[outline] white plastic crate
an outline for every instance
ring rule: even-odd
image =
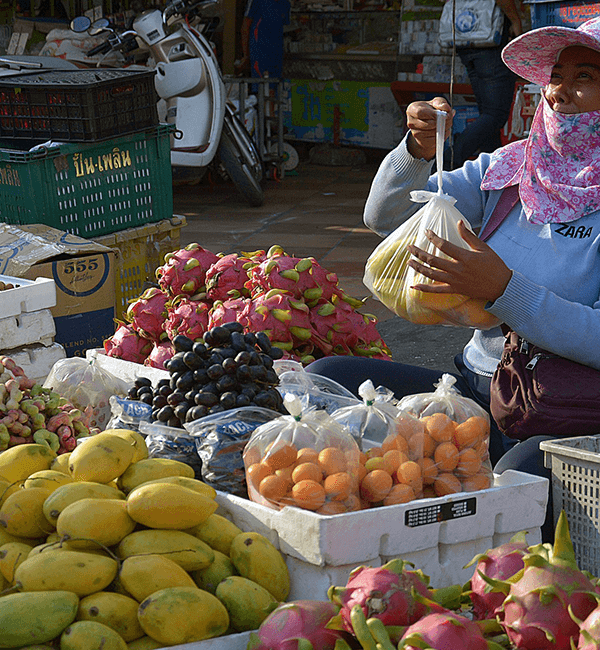
[[[555,523],[561,511],[565,510],[576,557],[579,567],[596,575],[600,572],[600,502],[598,497],[600,490],[600,436],[582,436],[541,442],[540,447],[544,452],[545,465],[552,470],[551,484],[553,499],[553,514]]]
[[[145,377],[151,380],[155,384],[159,379],[171,377],[168,371],[127,361],[114,357],[107,356],[102,348],[96,349],[88,349],[86,352],[86,358],[91,359],[95,356],[97,365],[111,374],[121,379],[132,386],[136,377]]]
[[[215,638],[193,643],[171,646],[159,650],[246,650],[251,632],[244,632]]]
[[[30,280],[3,275],[0,275],[0,281],[13,284],[15,288],[0,291],[0,312],[3,318],[7,318],[13,316],[17,316],[23,312],[32,312],[44,309],[48,309],[56,305],[56,287],[53,279],[40,277],[35,280]]]
[[[38,343],[47,346],[52,345],[56,330],[54,320],[51,311],[46,308],[31,312],[23,312],[18,315],[0,319],[0,349],[5,354],[11,355],[9,350],[22,346]]]
[[[302,509],[287,507],[278,511],[230,494],[218,492],[219,513],[229,518],[244,531],[253,530],[265,536],[284,554],[291,576],[290,600],[307,598],[325,600],[328,586],[345,584],[351,570],[360,565],[379,566],[398,556],[411,562],[430,576],[432,586],[440,587],[467,582],[473,570],[463,568],[475,555],[508,541],[516,532],[527,530],[530,545],[541,541],[540,527],[544,521],[548,495],[548,479],[510,470],[494,477],[494,485],[486,490],[418,500],[409,503],[332,516],[324,516]]]

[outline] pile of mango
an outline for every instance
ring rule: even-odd
[[[255,532],[245,532],[216,512],[215,489],[194,478],[192,467],[171,459],[150,458],[143,436],[134,431],[114,429],[89,437],[71,452],[57,456],[48,446],[33,444],[16,446],[0,454],[0,648],[67,650],[152,650],[258,628],[267,615],[290,594],[290,577],[283,557],[267,538]]]

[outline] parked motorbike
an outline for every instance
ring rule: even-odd
[[[223,79],[214,51],[204,30],[211,21],[207,16],[219,0],[173,0],[163,10],[153,9],[145,11],[134,19],[131,29],[120,32],[113,28],[105,17],[94,22],[82,15],[71,22],[73,32],[108,33],[107,41],[86,53],[90,56],[116,51],[129,52],[138,47],[149,53],[149,65],[156,70],[155,85],[159,98],[158,111],[160,122],[175,124],[177,137],[172,140],[171,161],[174,168],[191,168],[203,172],[211,166],[229,177],[243,197],[254,207],[262,205],[264,198],[261,182],[263,175],[262,162],[252,138],[227,101]]]

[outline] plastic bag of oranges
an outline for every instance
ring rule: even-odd
[[[376,298],[397,315],[411,322],[419,324],[439,324],[488,329],[499,325],[501,321],[485,310],[485,300],[475,299],[459,294],[437,293],[424,292],[411,288],[415,284],[434,284],[433,280],[424,276],[407,265],[412,256],[407,247],[412,245],[440,257],[447,257],[426,238],[426,231],[431,230],[441,237],[462,248],[468,248],[458,231],[458,223],[461,219],[470,230],[470,224],[454,206],[456,199],[442,192],[443,149],[445,113],[438,110],[437,143],[438,192],[419,191],[411,192],[411,201],[425,204],[419,211],[401,225],[377,246],[366,262],[363,282]]]
[[[359,448],[352,435],[325,411],[312,408],[304,410],[297,397],[286,393],[284,403],[290,415],[282,416],[264,424],[255,429],[244,450],[243,456],[249,499],[273,509],[280,509],[286,506],[294,506],[326,515],[339,514],[361,509],[358,493]]]
[[[391,445],[406,455],[409,461],[419,466],[422,485],[422,497],[442,496],[463,491],[470,492],[490,488],[493,476],[489,455],[490,420],[487,412],[474,401],[461,395],[454,387],[456,379],[448,374],[443,374],[434,392],[409,395],[399,401],[398,408],[410,416],[398,422],[398,435],[393,439],[388,439],[382,443],[382,449],[387,449]],[[410,465],[411,474],[418,474],[416,468]]]

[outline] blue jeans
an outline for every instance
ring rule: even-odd
[[[515,87],[516,77],[506,66],[501,59],[502,46],[490,48],[461,48],[456,51],[467,70],[470,82],[477,102],[479,117],[467,125],[466,129],[455,136],[452,165],[450,148],[446,151],[444,167],[449,170],[461,167],[466,160],[481,152],[491,153],[501,146],[500,134],[510,114]]]

